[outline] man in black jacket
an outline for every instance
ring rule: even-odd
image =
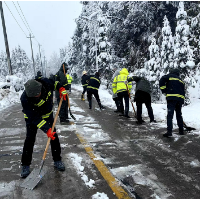
[[[44,79],[35,79],[37,80],[31,79],[25,83],[25,90],[22,94],[20,99],[23,110],[26,126],[27,131],[25,140],[23,150],[21,161],[22,167],[21,177],[25,178],[29,175],[30,171],[30,166],[32,159],[32,154],[38,128],[47,134],[47,136],[51,138],[51,143],[50,141],[51,147],[52,155],[54,162],[54,167],[61,171],[65,171],[65,167],[61,160],[61,151],[59,139],[55,127],[52,134],[51,132],[51,128],[53,124],[54,119],[52,110],[53,106],[52,102],[53,90],[55,89],[59,90],[60,96],[64,95],[62,96],[65,100],[67,92],[59,83],[55,83],[52,79],[42,78]]]
[[[68,81],[65,73],[67,73],[68,67],[68,66],[64,61],[61,66],[59,70],[56,74],[55,77],[55,81],[59,82],[62,86],[63,87],[67,90],[69,90],[68,83]],[[68,110],[68,99],[65,101],[63,101],[62,106],[61,106],[59,115],[60,121],[61,124],[64,125],[69,123]],[[57,104],[59,105],[60,100],[60,96],[58,91],[55,92],[57,100]]]
[[[90,78],[87,74],[88,73],[84,70],[82,73],[81,81],[83,89],[83,91],[81,95],[81,99],[83,102],[84,100],[85,102],[84,95],[87,90],[88,83]]]
[[[137,124],[141,124],[145,122],[142,118],[142,105],[144,102],[147,109],[150,120],[150,124],[152,122],[156,122],[156,120],[154,118],[153,110],[151,104],[151,87],[149,81],[144,78],[144,77],[133,76],[129,78],[128,78],[127,82],[134,81],[136,82],[136,86],[135,97],[134,101],[136,102],[137,108]]]
[[[184,103],[185,95],[185,86],[184,82],[180,79],[179,75],[180,73],[178,69],[171,69],[169,74],[162,77],[161,78],[159,82],[159,85],[161,90],[164,95],[166,95],[167,105],[168,112],[167,117],[167,133],[166,133],[162,136],[167,137],[171,137],[172,135],[173,124],[172,122],[174,113],[174,109],[176,112],[177,123],[179,128],[179,133],[180,135],[184,135],[183,128],[183,124],[182,111],[181,111],[183,103]]]
[[[39,70],[37,73],[37,76],[35,76],[35,79],[41,79],[42,78],[42,74]]]
[[[105,109],[105,107],[101,104],[98,92],[98,90],[100,86],[101,82],[99,76],[99,72],[97,72],[96,71],[95,76],[90,76],[89,82],[87,88],[87,96],[89,103],[89,109],[92,109],[92,96],[93,94],[100,108],[101,109]]]

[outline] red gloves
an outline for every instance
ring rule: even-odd
[[[66,100],[67,91],[66,91],[64,87],[61,87],[59,90],[60,98],[61,98],[63,94],[63,99]]]
[[[49,129],[46,134],[47,134],[47,136],[51,138],[53,140],[56,138],[54,137],[53,137],[56,132],[52,132],[51,134],[51,128],[49,128]]]

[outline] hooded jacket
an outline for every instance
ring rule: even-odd
[[[63,66],[62,64],[58,72],[56,73],[55,77],[55,81],[60,83],[62,86],[63,87],[67,90],[69,90],[68,81],[66,75],[65,75],[63,70]],[[56,98],[59,98],[59,91],[56,91],[55,95],[56,93]],[[67,73],[68,68],[65,66],[65,73]]]
[[[118,71],[117,69],[113,75],[113,78],[112,78],[114,82],[114,78],[119,75],[120,75],[119,71],[120,73],[120,69],[118,69]],[[112,97],[113,99],[117,97],[117,93],[114,93],[114,91]]]
[[[185,95],[185,86],[184,82],[180,79],[179,74],[179,70],[177,69],[172,69],[168,75],[166,75],[162,76],[159,82],[159,85],[162,92],[166,94],[166,99],[169,100],[176,100],[181,102],[184,103]]]
[[[128,78],[128,74],[129,76],[128,70],[125,68],[123,68],[119,73],[121,74],[115,77],[112,85],[113,91],[114,94],[122,92],[127,91],[126,84],[125,86],[124,80],[125,82]],[[129,91],[130,91],[132,87],[132,83],[129,83],[128,86]]]

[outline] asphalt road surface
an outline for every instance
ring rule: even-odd
[[[92,111],[88,109],[88,101],[80,101],[80,92],[74,91],[70,94],[71,110],[77,121],[71,120],[70,124],[61,126],[58,119],[56,126],[60,130],[59,137],[62,149],[62,159],[67,169],[63,172],[59,172],[54,169],[50,148],[48,151],[46,159],[44,164],[48,169],[47,173],[34,190],[22,188],[21,185],[24,180],[20,178],[21,168],[20,164],[23,145],[26,132],[22,109],[20,103],[5,110],[0,113],[0,198],[20,199],[24,198],[27,199],[31,198],[38,199],[46,198],[51,199],[57,198],[72,199],[93,199],[95,194],[105,194],[109,199],[126,198],[139,198],[152,199],[156,198],[167,199],[200,199],[200,183],[199,179],[200,175],[200,140],[198,132],[192,132],[182,136],[178,136],[178,130],[175,130],[172,138],[165,138],[161,135],[166,131],[165,123],[161,122],[150,124],[148,118],[145,119],[146,123],[140,126],[136,124],[136,120],[131,112],[132,118],[128,119],[118,115],[113,109],[106,107],[106,110],[100,110],[94,100]],[[35,144],[31,169],[37,168],[40,164],[47,140],[46,134],[39,130]],[[79,167],[75,161],[78,156],[80,160]],[[56,104],[53,112],[56,112],[57,106]]]

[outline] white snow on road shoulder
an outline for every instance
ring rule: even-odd
[[[92,199],[110,199],[108,197],[104,192],[102,193],[97,192],[96,194],[92,195]]]
[[[68,155],[72,162],[77,172],[81,177],[81,178],[84,182],[86,185],[87,186],[90,188],[94,188],[95,181],[91,179],[89,180],[87,175],[85,174],[84,170],[84,166],[81,165],[82,159],[83,161],[82,157],[78,156],[78,154],[73,153],[69,153]]]

